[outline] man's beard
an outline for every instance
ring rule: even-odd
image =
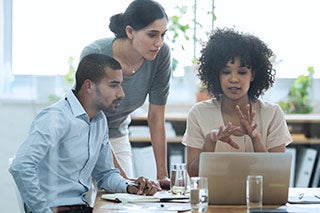
[[[117,104],[114,102],[118,101],[117,99],[115,100],[113,100],[112,104],[108,105],[110,106],[105,105],[102,101],[98,101],[97,105],[98,109],[108,113],[113,113],[117,110],[116,109],[115,107],[111,107]],[[99,88],[96,88],[96,92],[98,96],[98,97],[102,97],[102,96],[101,92]]]

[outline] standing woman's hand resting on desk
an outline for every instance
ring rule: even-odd
[[[162,177],[158,179],[158,181],[162,189],[166,190],[170,190],[170,179],[166,176],[164,177]]]

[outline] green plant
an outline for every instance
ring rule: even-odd
[[[68,60],[69,67],[68,71],[63,77],[64,82],[68,85],[71,86],[73,84],[75,76],[75,72],[76,72],[73,62],[74,58],[70,56]],[[60,99],[60,96],[59,96],[55,94],[51,94],[49,95],[49,99],[51,102],[55,102]]]
[[[202,45],[203,41],[201,38],[208,35],[209,33],[202,24],[198,21],[197,6],[197,0],[194,0],[192,4],[189,2],[185,2],[185,5],[177,6],[175,15],[169,17],[169,22],[170,22],[166,36],[166,40],[169,44],[171,48],[172,52],[172,69],[174,73],[179,64],[179,59],[185,59],[190,52],[186,52],[186,46],[193,46],[193,52],[190,58],[192,63],[196,64],[197,60],[196,58],[198,47]],[[207,11],[207,13],[213,22],[216,18],[212,8]],[[193,16],[187,16],[187,14],[193,14]],[[184,54],[180,54],[184,52]]]
[[[191,29],[189,24],[188,23],[186,24],[182,22],[182,17],[186,14],[187,10],[187,6],[177,6],[176,8],[178,12],[178,15],[174,15],[170,17],[169,18],[170,24],[168,30],[167,37],[167,41],[169,41],[171,48],[173,56],[172,59],[172,70],[175,71],[177,67],[179,62],[177,58],[173,55],[178,51],[184,51],[185,49],[185,42],[189,41],[190,39],[188,32]],[[177,46],[179,50],[176,49]],[[179,45],[176,45],[177,42]]]
[[[312,66],[308,67],[308,75],[301,75],[291,84],[288,95],[288,100],[286,101],[279,101],[279,104],[284,111],[286,113],[290,114],[294,113],[301,114],[312,113],[313,109],[309,95],[309,93],[311,89],[314,71],[314,69]]]
[[[64,75],[64,80],[67,84],[72,85],[74,81],[75,75],[76,70],[75,69],[73,61],[74,61],[73,57],[70,56],[68,60],[69,68],[68,72]]]

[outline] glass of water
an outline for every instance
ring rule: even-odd
[[[188,181],[187,180],[188,176],[187,175],[186,164],[182,163],[178,164],[173,164],[171,168],[171,172],[170,179],[171,183],[170,184],[170,189],[173,194],[184,195],[185,195],[187,188]]]
[[[250,175],[247,177],[246,190],[246,194],[247,200],[246,198],[247,206],[248,210],[253,209],[260,209],[262,208],[263,190],[263,176],[259,175]]]
[[[192,212],[206,212],[208,208],[208,182],[206,177],[191,177],[190,186],[190,198],[191,208]]]

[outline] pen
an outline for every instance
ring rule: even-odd
[[[137,188],[141,187],[140,186],[140,185],[134,182],[129,182],[128,185],[131,186],[135,186]],[[146,185],[144,188],[144,190],[148,190],[150,188]]]
[[[107,201],[108,201],[116,203],[121,203],[122,201],[120,199],[116,198],[115,199],[103,198]]]
[[[138,184],[134,182],[128,182],[129,187],[130,186],[134,186],[138,188],[139,188],[139,184]]]

